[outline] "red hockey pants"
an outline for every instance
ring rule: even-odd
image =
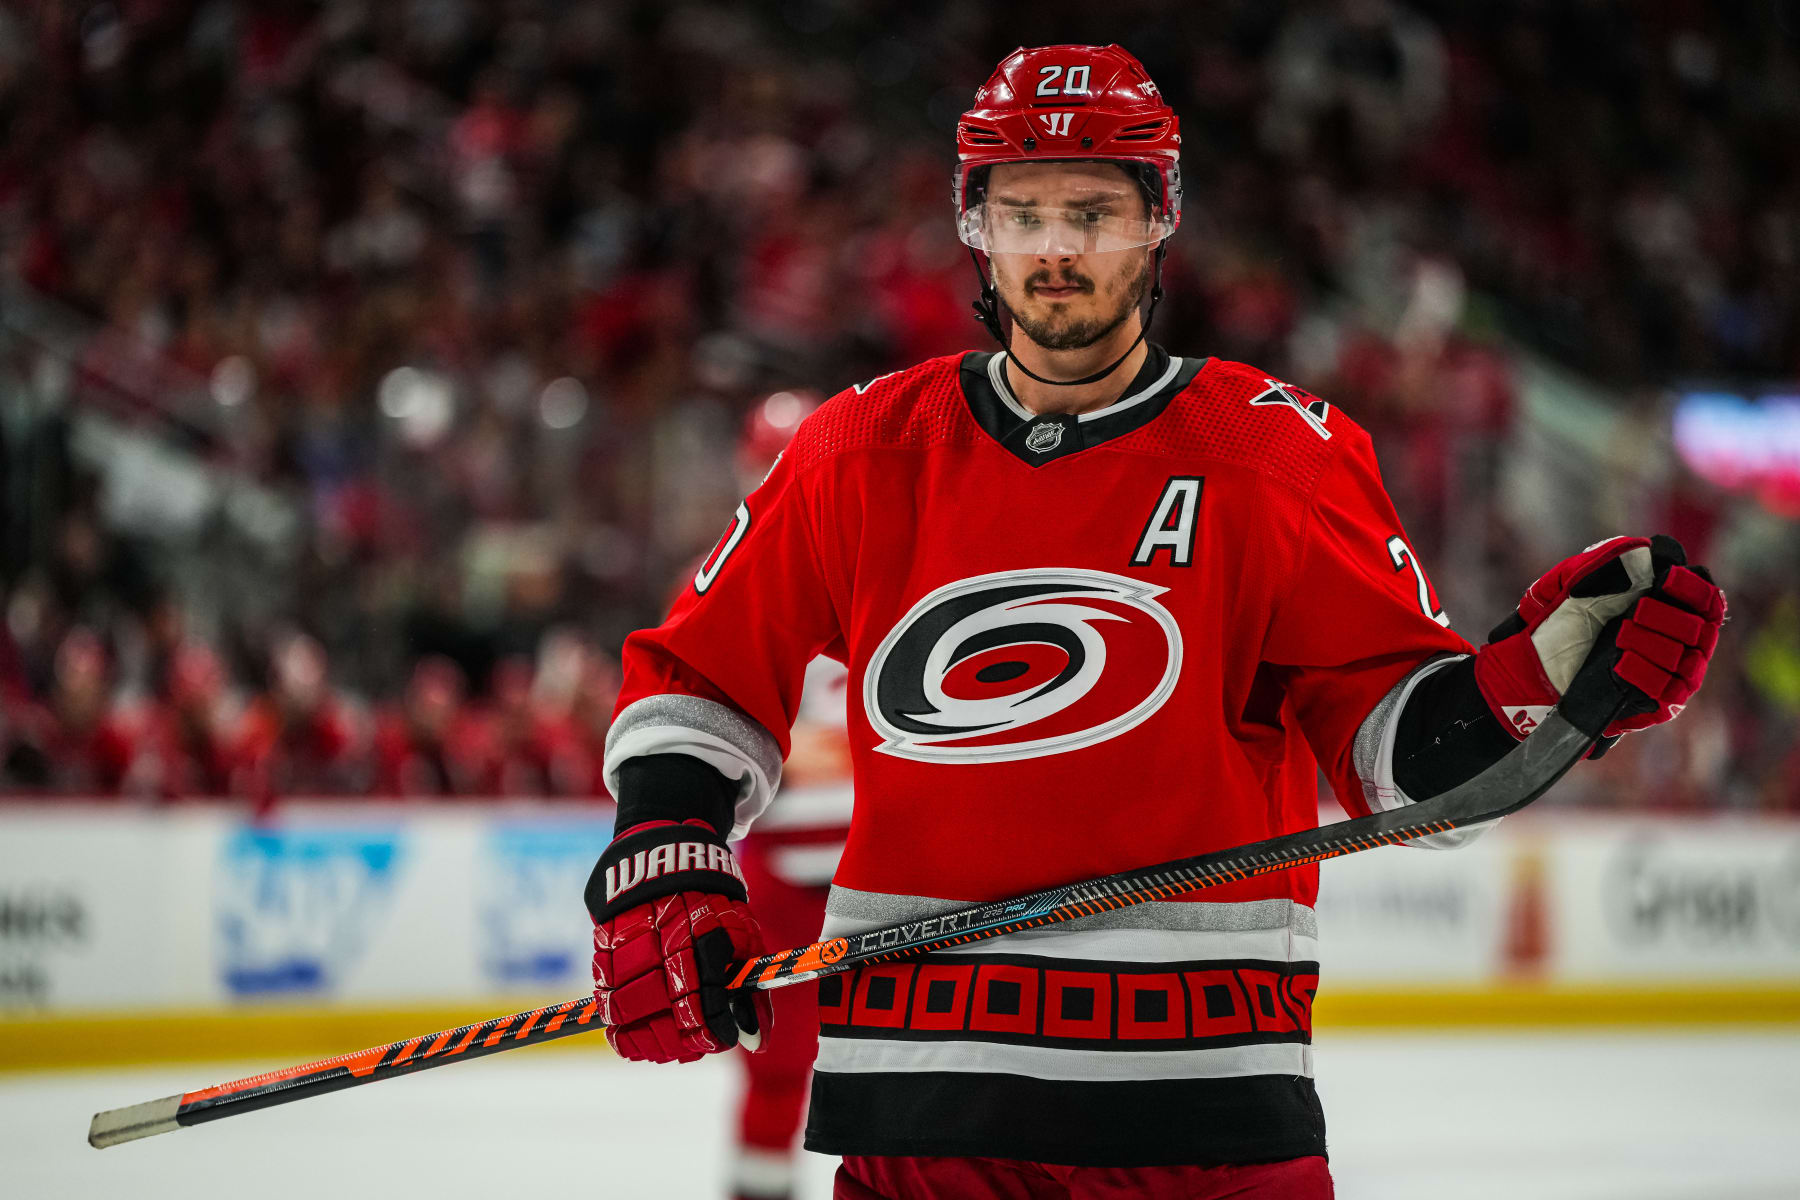
[[[1077,1167],[985,1158],[845,1157],[836,1176],[833,1200],[1332,1200],[1334,1190],[1325,1158],[1316,1156],[1266,1164],[1111,1168]]]

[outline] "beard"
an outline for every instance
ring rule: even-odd
[[[1113,311],[1072,320],[1067,314],[1039,317],[1008,304],[1006,308],[1013,321],[1034,343],[1047,350],[1073,350],[1087,348],[1103,340],[1122,326],[1139,307],[1149,284],[1151,269],[1150,256],[1145,256],[1134,276],[1115,282],[1107,294],[1117,293],[1119,301]],[[1029,289],[1037,285],[1078,284],[1090,293],[1096,289],[1093,280],[1069,271],[1058,281],[1049,270],[1039,270],[1026,277],[1021,289],[1029,296]]]

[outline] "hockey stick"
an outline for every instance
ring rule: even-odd
[[[1586,732],[1553,711],[1526,740],[1475,778],[1437,796],[1409,806],[1006,900],[985,903],[933,917],[774,953],[737,965],[730,986],[772,989],[867,964],[885,962],[1116,909],[1496,819],[1535,801],[1581,758],[1617,713],[1616,709]],[[349,1087],[602,1028],[593,997],[586,997],[97,1114],[90,1123],[89,1144],[101,1148]]]

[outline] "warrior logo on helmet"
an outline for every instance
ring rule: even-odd
[[[877,750],[899,757],[942,763],[999,762],[1070,752],[1114,738],[1148,719],[1171,695],[1181,666],[1182,648],[1178,624],[1157,598],[1165,589],[1109,573],[1078,569],[1039,569],[979,575],[940,587],[919,601],[892,629],[874,654],[864,679],[864,710],[883,740]]]

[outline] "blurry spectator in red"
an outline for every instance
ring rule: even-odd
[[[606,736],[622,680],[618,660],[604,651],[593,650],[585,658],[572,699],[570,715],[575,735],[592,765],[589,794],[600,797],[608,795],[602,772]]]
[[[317,641],[303,633],[292,633],[279,640],[271,657],[269,689],[251,701],[243,723],[234,770],[234,790],[266,801],[280,796],[338,794],[363,791],[367,783],[366,736],[360,716],[346,699],[336,693],[329,682],[325,654]]]
[[[491,739],[480,721],[464,709],[465,689],[461,670],[447,658],[432,655],[417,662],[400,704],[385,711],[378,719],[375,737],[375,786],[378,794],[400,796],[469,795],[482,791],[482,763],[491,756]]]
[[[111,795],[145,790],[149,780],[141,755],[142,731],[135,713],[112,707],[110,671],[105,650],[92,630],[78,626],[67,633],[56,652],[50,694],[43,702],[28,702],[12,710],[5,755],[5,772],[14,787],[66,794]]]
[[[230,794],[240,746],[230,709],[225,671],[217,654],[208,645],[190,642],[182,644],[171,656],[166,683],[166,696],[153,717],[153,733],[160,791],[168,798],[220,797]]]
[[[490,754],[485,765],[483,790],[492,796],[590,795],[595,767],[572,719],[535,693],[532,664],[520,656],[500,661],[490,681],[493,698],[489,722]]]

